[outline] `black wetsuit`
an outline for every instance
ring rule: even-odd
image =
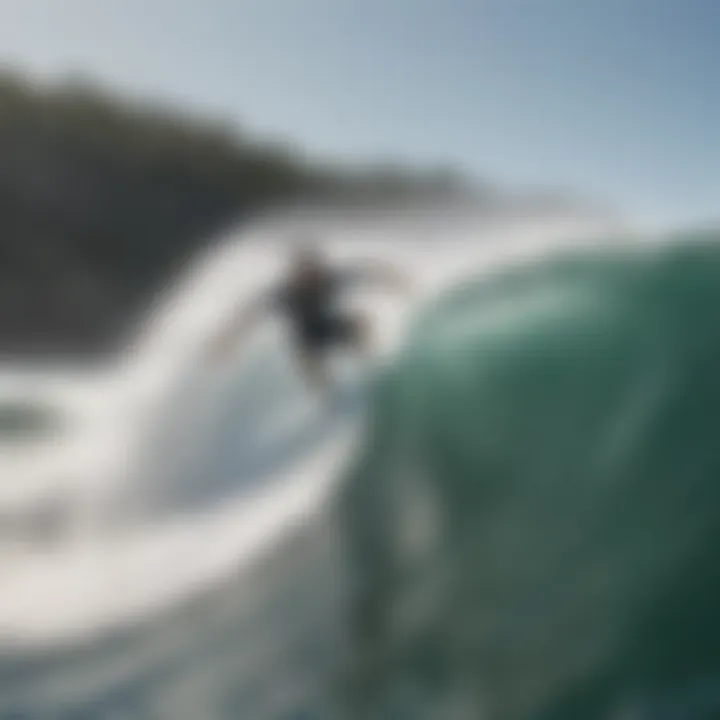
[[[330,269],[319,271],[317,276],[306,282],[296,282],[290,281],[272,295],[272,304],[275,309],[279,310],[289,318],[295,339],[304,351],[318,351],[338,343],[350,342],[355,338],[356,324],[353,318],[339,311],[336,305],[337,296],[349,285],[360,278],[361,273],[357,271],[341,271]]]

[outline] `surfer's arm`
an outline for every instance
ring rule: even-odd
[[[376,261],[367,261],[360,264],[348,273],[348,280],[365,284],[380,285],[394,291],[402,293],[408,293],[414,288],[409,274],[403,272],[396,266],[390,263],[374,260]]]
[[[246,303],[237,308],[230,322],[221,329],[214,337],[210,345],[210,354],[215,357],[224,357],[235,351],[251,330],[273,309],[275,302],[274,295],[265,294]]]

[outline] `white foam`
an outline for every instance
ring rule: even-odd
[[[309,406],[300,380],[289,380],[292,390],[272,402],[263,403],[262,388],[246,377],[248,364],[212,365],[207,358],[207,342],[243,299],[249,298],[281,271],[284,239],[269,226],[232,237],[225,246],[200,261],[169,293],[153,312],[146,326],[114,366],[72,377],[46,372],[43,400],[76,410],[83,418],[70,436],[28,453],[0,453],[4,487],[0,492],[0,512],[36,507],[44,498],[63,496],[69,513],[82,531],[46,546],[0,540],[3,568],[0,578],[0,642],[49,642],[72,639],[157,611],[243,567],[290,528],[309,519],[331,487],[354,439],[353,418],[327,423],[316,438],[289,461],[264,468],[260,484],[248,495],[246,487],[229,490],[219,503],[157,515],[129,514],[125,523],[121,509],[139,508],[173,489],[173,460],[180,456],[180,440],[148,464],[159,423],[178,422],[186,438],[198,437],[197,447],[184,447],[183,467],[194,458],[197,483],[210,483],[202,469],[218,466],[212,445],[212,417],[227,399],[229,386],[243,392],[250,417],[236,416],[239,434],[243,423],[253,426],[252,408],[271,405],[263,422],[280,438],[298,428]],[[392,352],[411,307],[461,277],[513,259],[528,257],[565,238],[572,241],[597,234],[596,221],[545,220],[535,223],[526,220],[501,227],[463,222],[455,232],[450,224],[436,230],[435,236],[414,238],[414,228],[344,228],[335,220],[329,246],[338,260],[379,257],[397,264],[413,277],[417,288],[411,303],[377,295],[364,298],[385,351]],[[169,403],[193,397],[179,418],[167,413]],[[19,388],[17,371],[9,370],[0,377],[0,386]]]

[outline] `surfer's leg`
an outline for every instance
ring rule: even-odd
[[[309,385],[314,389],[323,393],[327,391],[329,383],[328,373],[325,362],[324,353],[318,348],[306,346],[300,348],[298,353],[301,370]]]

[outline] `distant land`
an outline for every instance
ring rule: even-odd
[[[311,160],[294,146],[248,136],[238,127],[175,108],[118,97],[86,81],[69,81],[52,85],[38,84],[14,73],[0,73],[0,358],[41,354],[53,356],[94,356],[109,352],[140,316],[150,300],[182,264],[226,228],[272,208],[304,203],[373,206],[468,198],[492,200],[494,190],[447,168],[408,168],[392,164],[349,167],[341,162]]]

